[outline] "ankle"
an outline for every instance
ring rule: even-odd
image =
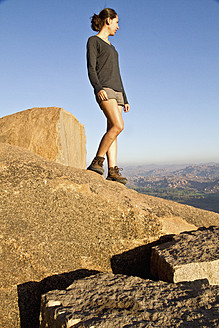
[[[106,158],[103,156],[96,155],[95,158],[103,160],[104,159]]]

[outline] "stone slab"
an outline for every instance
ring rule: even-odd
[[[151,274],[157,279],[176,283],[182,281],[193,281],[199,279],[208,279],[209,283],[213,285],[219,285],[219,227],[214,226],[207,228],[200,228],[196,231],[186,232],[173,236],[172,241],[156,246],[152,248],[151,263]]]
[[[12,115],[6,116],[0,119],[0,142],[18,146],[25,148],[38,155],[61,164],[84,169],[86,166],[86,139],[84,126],[77,120],[75,116],[61,108],[55,107],[48,107],[46,108],[34,108],[19,112]]]
[[[140,328],[151,327],[218,327],[219,321],[219,310],[217,304],[217,299],[219,290],[219,286],[209,286],[207,282],[197,281],[194,283],[188,283],[170,284],[163,282],[156,282],[135,277],[122,275],[104,274],[98,274],[81,280],[77,280],[65,290],[54,290],[42,296],[41,305],[40,328],[57,328],[84,327],[95,328],[136,327]]]
[[[178,234],[185,231],[192,231],[197,229],[197,227],[193,224],[187,222],[186,220],[179,217],[175,217],[173,216],[171,217],[167,217],[160,219],[159,220],[162,226],[162,230],[163,234]]]

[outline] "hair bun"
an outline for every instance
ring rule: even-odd
[[[102,24],[100,23],[102,23],[100,18],[99,15],[94,14],[91,18],[91,26],[92,30],[97,31],[99,31],[102,26],[101,26]]]

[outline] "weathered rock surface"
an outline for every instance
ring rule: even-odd
[[[38,155],[50,160],[66,165],[78,168],[86,168],[86,139],[84,126],[70,113],[61,108],[53,107],[49,107],[47,108],[34,108],[11,115],[0,118],[0,142],[23,147]]]
[[[53,289],[59,288],[60,274],[75,276],[74,272],[82,269],[109,272],[113,269],[118,273],[130,273],[144,277],[149,276],[150,248],[147,243],[155,243],[164,232],[161,221],[176,217],[198,227],[202,226],[219,225],[219,214],[205,211],[188,206],[140,194],[118,183],[107,181],[101,176],[92,172],[62,165],[45,159],[22,148],[5,144],[0,144],[0,204],[1,212],[0,223],[1,231],[0,235],[1,241],[1,291],[0,295],[1,311],[0,328],[19,327],[21,318],[23,327],[35,328],[39,318],[34,318],[34,313],[37,314],[40,302],[40,293]],[[52,276],[57,278],[56,284],[46,288],[41,288],[43,279],[53,280]],[[73,281],[69,278],[69,286]],[[145,272],[140,271],[145,268]]]
[[[41,323],[40,328],[92,327],[104,328],[127,327],[189,327],[218,327],[219,323],[218,295],[219,291],[219,286],[210,286],[205,282],[197,281],[193,283],[188,283],[170,284],[163,282],[154,282],[150,280],[146,280],[136,277],[108,274],[98,274],[75,282],[65,290],[61,290],[51,291],[42,296],[41,309]]]
[[[201,228],[195,231],[183,233],[173,236],[172,241],[167,242],[154,247],[152,247],[151,266],[151,274],[157,279],[176,283],[183,281],[193,281],[199,279],[208,279],[209,283],[213,285],[215,284],[219,285],[219,227],[212,227],[208,228]]]
[[[196,226],[186,221],[180,217],[176,217],[172,216],[173,217],[165,217],[165,219],[162,218],[161,217],[160,222],[162,226],[162,231],[166,234],[177,234],[184,231],[191,231],[196,229]]]

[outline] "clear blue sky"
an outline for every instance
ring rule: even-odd
[[[45,107],[54,106],[61,107],[70,112],[84,125],[87,137],[87,161],[89,162],[95,154],[98,143],[105,130],[105,119],[94,99],[93,90],[88,80],[86,68],[86,43],[89,36],[96,34],[91,30],[89,17],[106,7],[114,8],[119,16],[119,32],[109,39],[119,52],[121,73],[131,108],[129,113],[124,114],[125,129],[119,137],[119,164],[180,163],[219,162],[219,1],[213,0],[71,0],[0,0],[0,117],[33,107]]]

